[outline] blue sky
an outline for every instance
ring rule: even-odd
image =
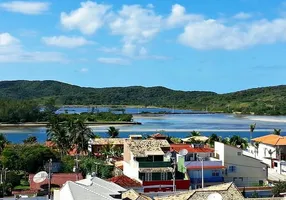
[[[0,80],[16,80],[20,79],[35,80],[56,80],[83,86],[102,87],[140,85],[147,86],[162,86],[182,90],[204,90],[222,93],[255,87],[285,84],[286,72],[286,63],[285,59],[286,47],[286,1],[254,0],[186,0],[176,1],[172,0],[142,1],[127,0],[87,1],[70,0],[30,1],[9,1],[0,1]]]

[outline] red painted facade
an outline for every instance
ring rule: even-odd
[[[171,180],[166,180],[164,181],[145,181],[143,182],[144,192],[159,192],[172,191],[173,189],[173,181]],[[190,180],[175,180],[176,190],[189,190],[190,184]]]

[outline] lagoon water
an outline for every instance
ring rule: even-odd
[[[167,135],[183,138],[187,136],[192,130],[200,131],[202,134],[207,136],[214,133],[224,137],[230,136],[235,134],[244,137],[249,137],[249,125],[253,123],[257,124],[253,137],[256,137],[268,134],[275,128],[282,129],[282,135],[286,129],[286,116],[244,116],[228,114],[169,114],[165,115],[146,116],[138,115],[134,115],[134,121],[142,122],[142,125],[121,125],[116,127],[120,129],[120,137],[127,137],[131,134],[141,134],[143,135],[152,134],[156,132],[162,132]],[[5,134],[10,141],[18,143],[29,136],[36,136],[39,142],[43,142],[47,139],[46,134],[46,128],[9,128],[5,129],[1,128],[0,132]],[[92,129],[95,133],[103,137],[107,137],[106,131],[109,126],[93,126]],[[74,112],[84,112],[89,111],[85,108],[69,108]],[[136,113],[138,109],[133,107],[130,112]],[[153,109],[152,111],[148,110],[148,112],[158,112],[158,109]],[[188,110],[181,113],[191,112]],[[169,112],[170,109],[165,111]],[[178,113],[178,110],[174,111]]]

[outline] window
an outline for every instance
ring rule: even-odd
[[[264,157],[266,157],[267,148],[264,148]]]
[[[219,171],[217,170],[212,170],[212,176],[219,176]]]
[[[274,162],[274,167],[277,167],[278,166],[277,162]]]
[[[145,173],[145,181],[152,181],[152,173]]]
[[[241,152],[237,152],[237,155],[240,156],[241,156]]]
[[[234,172],[236,172],[236,166],[229,166],[228,170],[229,168],[229,173]]]
[[[162,172],[161,175],[161,180],[167,180],[168,178],[168,174],[166,172]]]

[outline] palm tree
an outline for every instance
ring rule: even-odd
[[[253,146],[255,147],[255,158],[257,154],[258,156],[258,151],[260,142],[254,142]]]
[[[119,133],[119,129],[117,129],[114,127],[109,127],[108,131],[108,135],[112,138],[114,138],[118,137]]]
[[[189,136],[191,137],[196,136],[201,136],[201,133],[199,131],[195,131],[195,130],[191,132]]]
[[[216,134],[211,134],[211,135],[208,140],[209,141],[207,141],[210,146],[213,147],[215,142],[217,141],[221,141],[221,138]]]
[[[230,144],[230,138],[229,137],[226,137],[222,139],[221,137],[221,142],[228,145]]]
[[[252,124],[250,126],[250,141],[251,143],[252,136],[254,131],[256,127],[256,123]]]
[[[68,127],[70,131],[70,138],[72,142],[72,144],[76,147],[77,151],[77,153],[83,152],[87,152],[88,150],[88,143],[90,139],[95,137],[93,133],[90,128],[86,126],[84,122],[81,120],[76,120],[74,121],[69,123],[70,127]]]
[[[241,138],[241,137],[237,135],[233,135],[230,139],[230,145],[238,147],[242,149],[246,149],[248,146],[247,138]]]
[[[273,134],[278,135],[282,134],[281,133],[281,129],[274,129],[274,130]]]
[[[48,140],[50,140],[55,146],[56,144],[56,148],[58,148],[61,154],[61,157],[66,154],[67,154],[68,150],[72,149],[71,148],[71,143],[69,131],[67,129],[65,125],[67,123],[61,124],[58,118],[59,117],[56,117],[51,119],[47,126],[47,131]]]
[[[0,152],[1,154],[6,145],[10,143],[7,139],[4,134],[1,133],[0,136]]]

